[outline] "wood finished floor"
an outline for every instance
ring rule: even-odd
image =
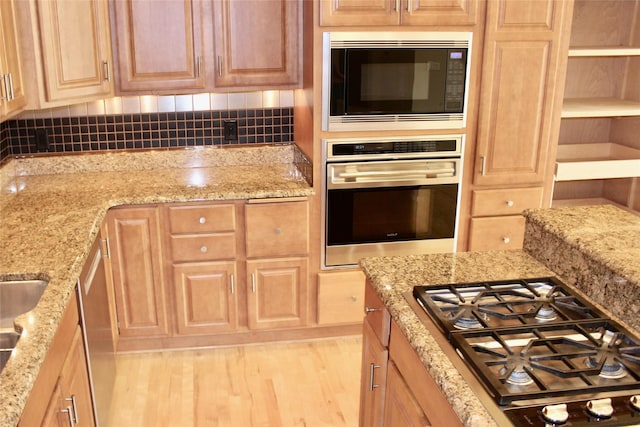
[[[211,426],[230,427],[290,427],[295,426],[318,427],[356,427],[358,422],[360,371],[362,337],[345,337],[305,342],[267,344],[215,349],[127,354],[117,355],[117,373],[109,427],[207,427]]]

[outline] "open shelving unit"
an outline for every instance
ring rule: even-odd
[[[568,54],[567,72],[559,142],[556,160],[553,206],[613,203],[632,210],[640,211],[640,27],[640,0],[575,0],[570,47]]]

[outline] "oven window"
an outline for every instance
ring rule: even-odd
[[[327,245],[335,245],[447,238],[454,238],[457,198],[457,184],[433,186],[402,187],[328,190],[327,198]]]

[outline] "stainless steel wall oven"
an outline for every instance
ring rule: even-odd
[[[396,138],[338,139],[324,140],[323,243],[323,266],[327,268],[357,264],[363,256],[399,255],[455,251],[456,246],[463,135],[446,135]]]

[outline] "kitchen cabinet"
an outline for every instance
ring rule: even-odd
[[[21,45],[25,67],[31,71],[25,78],[26,89],[29,95],[28,109],[40,109],[104,98],[113,95],[113,84],[111,80],[112,68],[108,7],[106,0],[27,0],[18,2],[21,33]]]
[[[215,55],[216,59],[215,87],[223,88],[230,87],[252,87],[261,89],[265,87],[294,87],[298,85],[302,66],[302,5],[301,1],[283,0],[249,0],[243,1],[219,0],[214,2]]]
[[[234,331],[238,329],[238,293],[236,281],[237,275],[236,259],[238,255],[236,239],[237,218],[236,205],[232,203],[206,204],[174,204],[164,207],[168,220],[170,236],[169,255],[173,278],[172,289],[175,302],[175,314],[177,333],[182,335],[207,334]]]
[[[38,425],[51,426],[94,426],[93,409],[91,399],[88,370],[79,322],[78,301],[75,292],[66,309],[26,404],[19,422],[17,426],[26,427]]]
[[[360,413],[359,418],[361,427],[374,427],[383,425],[386,385],[389,337],[390,333],[390,316],[384,305],[371,285],[367,284],[365,288],[365,318],[363,324],[363,341],[360,398]]]
[[[260,200],[247,203],[245,207],[245,227],[248,287],[248,324],[251,329],[270,329],[306,325],[308,316],[308,285],[309,207],[306,199],[298,201],[267,202]]]
[[[364,273],[360,270],[344,271],[338,270],[336,271],[323,271],[318,273],[317,322],[322,325],[349,323],[361,323],[364,306],[364,290],[365,280]]]
[[[409,25],[472,25],[477,22],[479,15],[479,0],[454,0],[450,1],[434,0],[320,0],[320,26],[356,26]]]
[[[211,62],[211,54],[206,54],[213,48],[209,44],[213,38],[210,27],[204,25],[207,19],[208,3],[200,0],[165,1],[149,0],[121,0],[112,3],[115,18],[113,24],[115,53],[117,72],[117,85],[120,92],[171,93],[182,91],[204,90],[207,86],[207,78]]]
[[[473,200],[471,225],[469,249],[479,248],[477,226],[490,224],[488,219],[476,220],[480,216],[493,218],[492,224],[498,225],[503,215],[519,215],[522,209],[549,205],[553,170],[549,155],[559,132],[559,119],[562,100],[562,77],[566,64],[566,53],[568,46],[567,30],[570,20],[571,2],[546,0],[516,1],[501,0],[488,3],[481,77],[475,168],[473,176]],[[511,223],[510,235],[494,236],[493,244],[483,244],[482,249],[520,248],[524,232],[524,221],[506,218]]]
[[[26,97],[24,92],[22,68],[20,54],[20,50],[16,25],[16,18],[14,0],[8,0],[0,2],[0,115],[0,119],[7,118],[22,111],[26,104]]]
[[[156,205],[135,207],[115,208],[109,211],[107,217],[112,275],[116,299],[119,333],[120,338],[131,338],[155,336],[167,336],[169,332],[165,278],[163,266],[160,212]]]
[[[640,27],[640,1],[594,1],[576,0],[574,7],[559,142],[557,149],[553,206],[581,204],[615,203],[628,209],[640,210],[640,143],[637,136],[640,131]]]
[[[360,427],[383,426],[387,427],[404,426],[462,426],[461,422],[437,385],[424,366],[395,321],[392,320],[382,301],[369,281],[365,286],[365,320],[363,326],[363,345],[360,404]]]

